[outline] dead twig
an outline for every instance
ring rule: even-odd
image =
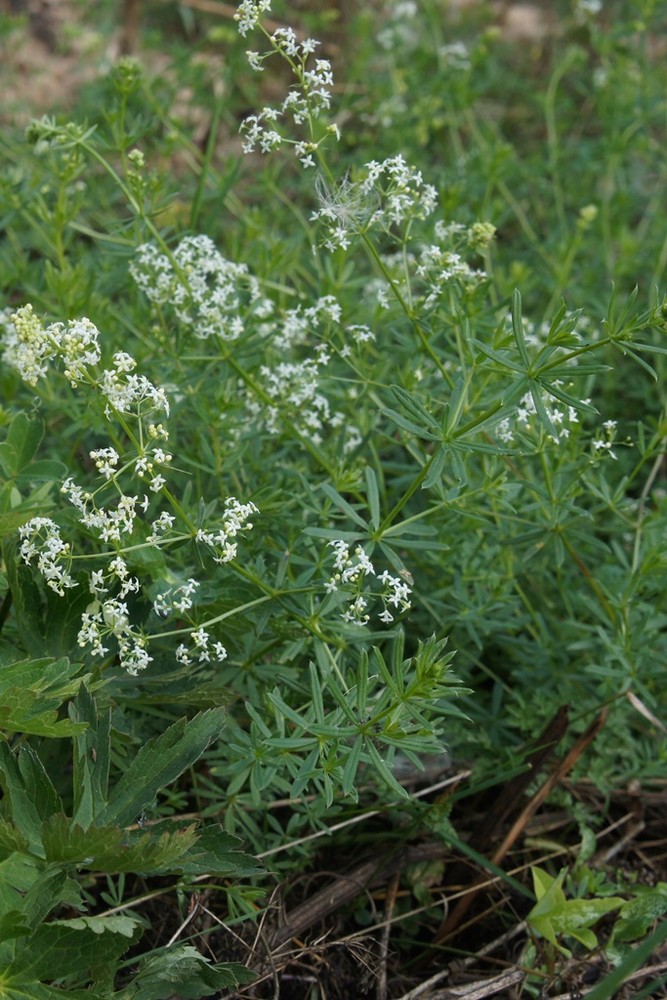
[[[524,980],[525,973],[519,969],[512,969],[491,978],[466,985],[449,987],[443,990],[439,990],[431,994],[428,1000],[483,1000],[487,997],[492,996],[520,983]]]
[[[561,761],[555,766],[551,773],[520,813],[491,859],[492,863],[497,866],[502,862],[508,852],[523,832],[537,810],[572,768],[605,724],[607,713],[605,709],[594,721],[576,742]],[[470,888],[466,895],[451,912],[434,937],[434,943],[438,944],[456,934],[463,918],[479,893],[484,877],[477,879]]]
[[[391,921],[400,882],[400,872],[396,871],[393,875],[388,885],[385,906],[385,923],[380,940],[380,964],[377,977],[377,983],[376,996],[377,1000],[387,1000],[387,965],[390,935],[391,931]]]

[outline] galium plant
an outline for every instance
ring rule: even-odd
[[[654,490],[664,448],[664,400],[650,406],[661,418],[628,422],[614,394],[614,378],[650,379],[661,371],[664,308],[658,295],[597,292],[591,309],[560,302],[598,215],[589,199],[566,218],[559,176],[561,225],[547,254],[539,254],[525,295],[511,287],[526,267],[514,267],[496,234],[517,225],[527,241],[534,236],[501,165],[500,141],[474,116],[481,52],[420,32],[416,4],[398,4],[379,37],[390,68],[376,117],[367,113],[360,142],[345,124],[324,46],[286,26],[264,27],[270,0],[246,1],[238,7],[237,26],[259,89],[279,60],[291,74],[283,96],[245,117],[240,128],[243,156],[275,196],[275,205],[252,205],[262,192],[243,179],[238,201],[208,153],[198,159],[189,229],[164,212],[149,145],[131,111],[133,101],[152,115],[159,102],[133,63],[125,61],[112,73],[111,150],[99,129],[44,119],[30,126],[40,193],[31,211],[32,178],[17,177],[11,198],[12,240],[45,257],[44,280],[6,289],[12,303],[2,314],[3,385],[7,386],[0,505],[6,594],[0,659],[18,705],[4,719],[8,733],[76,740],[76,773],[92,795],[48,777],[52,810],[35,820],[30,844],[16,847],[17,807],[46,766],[36,756],[25,779],[26,752],[7,749],[2,770],[9,857],[27,852],[37,880],[49,859],[40,823],[62,825],[68,878],[97,857],[99,870],[175,875],[190,888],[195,872],[228,872],[227,905],[233,913],[252,909],[254,890],[233,883],[253,871],[248,861],[228,869],[220,858],[235,841],[198,827],[186,844],[176,820],[162,828],[173,802],[244,837],[257,852],[280,849],[358,802],[406,800],[403,773],[448,745],[496,773],[515,766],[520,738],[538,732],[560,702],[578,705],[578,727],[605,704],[611,717],[591,769],[601,782],[621,781],[629,769],[655,775],[666,746],[643,722],[659,712],[663,639],[664,513]],[[413,67],[444,67],[453,97],[444,129],[461,165],[470,163],[470,196],[441,175],[430,155],[430,105],[417,102],[419,142],[407,149],[398,61],[405,44]],[[137,819],[170,836],[151,868],[145,856],[158,847],[129,828]],[[120,774],[117,809],[107,780],[98,788],[92,752]],[[454,701],[465,692],[449,671],[455,648],[457,670],[475,690],[463,713]],[[104,185],[124,217],[101,213],[94,193]],[[108,837],[127,864],[91,847],[93,836]],[[486,153],[499,157],[493,181],[474,171]],[[269,174],[277,158],[288,180],[279,200]],[[140,797],[130,794],[144,769],[153,777]],[[35,459],[43,432],[46,416],[48,461]],[[127,766],[127,749],[155,740]],[[75,731],[56,715],[68,705]],[[29,217],[32,236],[15,235]],[[48,698],[35,675],[49,676]],[[67,760],[61,742],[51,760]],[[553,172],[562,165],[552,142]]]

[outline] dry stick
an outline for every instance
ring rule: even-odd
[[[491,859],[494,865],[500,864],[507,853],[522,833],[530,819],[574,765],[604,725],[608,710],[604,709],[555,768],[547,779],[521,812]],[[433,943],[439,944],[455,934],[461,921],[480,891],[480,883],[484,881],[483,876],[475,881],[466,895],[453,910],[436,933]]]
[[[177,930],[174,933],[167,943],[167,948],[174,944],[183,931],[199,912],[200,907],[200,903],[197,896],[192,896],[190,903],[190,910],[188,914]]]
[[[390,932],[391,934],[391,920],[394,909],[400,881],[400,872],[396,871],[392,877],[388,886],[385,907],[385,919],[386,923],[380,938],[380,966],[377,978],[376,1000],[387,1000],[387,966]]]
[[[381,881],[389,874],[399,872],[407,864],[442,856],[443,846],[439,843],[427,843],[422,845],[414,846],[400,849],[394,854],[362,863],[346,874],[341,876],[287,914],[285,924],[277,929],[271,940],[272,949],[277,949],[287,942],[344,905],[355,899],[360,893]]]
[[[525,759],[526,769],[514,778],[506,785],[486,816],[486,828],[476,847],[479,852],[483,852],[486,844],[493,842],[495,832],[505,823],[509,816],[516,808],[529,784],[535,779],[535,775],[546,765],[556,746],[566,734],[569,724],[569,706],[561,706],[549,722]]]
[[[133,54],[137,48],[139,29],[139,14],[140,0],[123,0],[122,15],[122,25],[119,46],[120,54],[124,56]]]
[[[511,969],[489,979],[458,987],[450,987],[443,990],[439,990],[431,994],[428,1000],[481,1000],[505,990],[523,981],[525,974],[521,969]]]
[[[667,972],[667,962],[662,962],[658,964],[643,967],[629,975],[624,981],[622,985],[626,986],[635,980],[647,978]],[[553,997],[552,1000],[571,1000],[573,995],[571,991],[570,992]]]

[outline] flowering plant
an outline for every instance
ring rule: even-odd
[[[89,126],[43,118],[29,125],[25,167],[6,182],[7,247],[18,256],[3,282],[0,531],[2,542],[0,636],[0,783],[5,794],[0,839],[16,867],[0,925],[28,928],[16,955],[18,982],[30,972],[28,953],[81,930],[81,956],[94,939],[115,963],[141,932],[141,919],[123,915],[126,877],[178,877],[178,894],[207,874],[223,879],[229,917],[256,915],[256,870],[235,837],[289,870],[285,844],[302,851],[344,811],[399,809],[421,819],[413,784],[430,759],[447,767],[445,748],[476,763],[484,781],[517,767],[518,743],[537,735],[562,702],[578,706],[578,726],[604,706],[611,719],[589,769],[600,785],[656,773],[666,748],[643,724],[658,717],[664,640],[664,506],[659,488],[664,446],[664,403],[644,388],[662,374],[665,309],[654,282],[634,291],[631,262],[622,258],[615,291],[592,269],[598,179],[582,192],[561,183],[554,85],[545,96],[556,225],[538,234],[542,192],[524,209],[507,144],[477,119],[479,89],[493,90],[492,32],[466,44],[425,32],[416,3],[387,4],[372,54],[373,82],[342,95],[334,77],[338,49],[273,20],[271,0],[242,0],[228,64],[249,92],[217,99],[205,152],[192,144],[159,100],[170,79],[150,83],[133,60],[122,60],[108,77],[108,120]],[[45,933],[32,924],[31,894],[55,871],[58,882],[43,918],[62,903],[85,914],[101,871],[109,910]],[[193,997],[241,982],[243,970],[209,964],[183,947],[178,981]],[[141,1000],[158,1000],[173,971],[153,955],[129,984]],[[69,980],[62,962],[52,979],[78,990],[94,980],[97,969],[81,957]],[[232,122],[240,137],[234,171],[218,159],[216,142]],[[422,67],[413,105],[405,101],[405,80]],[[596,5],[580,3],[574,20],[591,25]],[[616,209],[609,201],[599,211],[608,230]],[[442,165],[440,128],[452,154]],[[161,157],[174,154],[173,170],[160,171]],[[614,247],[630,238],[620,222]]]

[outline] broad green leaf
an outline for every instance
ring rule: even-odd
[[[0,942],[14,939],[31,933],[31,927],[26,917],[19,909],[10,911],[0,914]]]
[[[15,852],[24,852],[28,850],[29,845],[27,840],[21,831],[10,821],[0,818],[0,859],[6,857]]]
[[[252,982],[255,977],[253,973],[237,963],[214,965],[191,945],[178,945],[151,955],[141,963],[140,970],[130,985],[132,1000],[164,1000],[175,995],[186,1000],[194,1000],[235,986],[239,984]]]
[[[199,839],[195,824],[185,825],[169,822],[161,825],[156,829],[128,831],[117,826],[92,826],[85,830],[61,813],[43,823],[42,837],[46,859],[52,863],[76,864],[80,868],[104,871],[108,874],[131,872],[144,875],[170,874],[182,872],[182,860]]]
[[[61,869],[56,868],[40,873],[39,877],[30,887],[23,898],[22,911],[31,928],[35,928],[69,895],[70,881],[66,873]]]
[[[35,660],[27,659],[0,667],[0,731],[29,733],[37,736],[59,737],[71,736],[81,731],[85,727],[57,718],[60,707],[77,692],[82,680],[73,676],[81,668],[65,659],[44,658]]]
[[[108,1000],[108,994],[91,990],[69,990],[65,993],[61,987],[54,987],[20,976],[4,977],[0,983],[0,1000]]]
[[[190,720],[181,718],[158,737],[147,742],[139,751],[109,795],[108,804],[96,818],[96,823],[126,825],[134,821],[146,806],[150,805],[159,791],[174,781],[195,762],[213,741],[220,736],[224,726],[225,710],[216,708],[200,713]]]
[[[40,856],[44,856],[41,841],[41,822],[52,813],[62,809],[62,805],[48,775],[35,751],[27,744],[20,746],[14,754],[6,743],[0,743],[0,783],[10,806],[12,818],[27,840],[32,851]]]
[[[51,981],[72,975],[83,976],[93,968],[110,963],[116,963],[141,933],[137,920],[124,914],[104,917],[81,917],[70,920],[41,924],[29,938],[20,938],[15,956],[5,974],[8,981],[19,977],[24,980]]]
[[[663,882],[654,887],[642,889],[641,894],[623,904],[617,921],[613,930],[613,941],[618,942],[635,941],[646,934],[653,923],[667,912],[667,883]]]
[[[247,878],[261,873],[265,870],[250,856],[241,850],[242,842],[222,829],[220,825],[212,824],[198,831],[196,841],[181,858],[178,864],[178,871],[185,875],[192,876],[203,874],[228,878]]]
[[[590,929],[603,915],[622,906],[624,901],[617,897],[608,897],[588,899],[567,899],[562,887],[566,873],[565,868],[555,878],[537,866],[533,866],[532,871],[535,893],[538,901],[526,918],[529,925],[538,933],[547,939],[564,954],[569,955],[569,951],[559,943],[558,936],[567,935],[579,940],[584,946],[591,950],[597,946],[597,939]]]
[[[6,440],[15,453],[16,461],[14,472],[19,472],[30,462],[36,453],[42,440],[44,432],[44,424],[38,420],[32,420],[23,413],[18,413],[12,422]]]

